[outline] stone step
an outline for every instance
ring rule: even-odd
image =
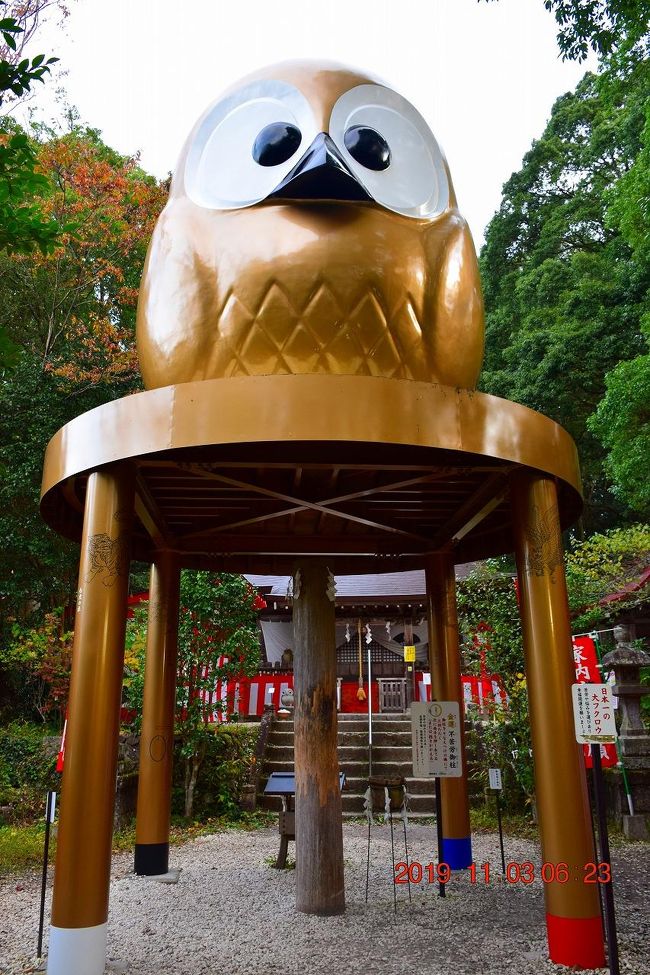
[[[388,715],[384,716],[373,716],[373,736],[375,731],[407,731],[410,735],[411,724],[410,717],[406,718],[396,715]],[[339,715],[338,726],[338,731],[349,732],[355,731],[368,733],[368,722],[366,717],[352,716],[344,721]],[[273,724],[271,734],[293,732],[295,727],[292,719],[276,721]]]
[[[388,776],[397,775],[407,778],[412,776],[413,769],[409,754],[409,760],[396,760],[388,759],[380,763],[376,761],[373,754],[373,774]],[[264,773],[268,774],[272,772],[293,771],[293,761],[288,759],[278,760],[268,757],[264,763]],[[354,766],[360,767],[364,766],[363,762],[341,763],[341,770],[348,775],[354,774]],[[365,762],[365,770],[367,775],[367,762]]]
[[[378,731],[373,728],[373,734],[372,739],[373,745],[387,746],[394,745],[411,747],[412,739],[410,728],[406,731],[386,731],[382,730]],[[344,744],[356,744],[362,742],[367,748],[368,740],[367,730],[363,732],[340,732],[338,737],[339,745]]]
[[[380,764],[384,762],[395,763],[412,762],[412,752],[411,745],[394,745],[386,746],[373,744],[372,754],[373,762]],[[344,770],[349,762],[368,762],[368,747],[353,745],[339,745],[337,750],[340,767]],[[280,745],[272,744],[267,746],[265,758],[265,762],[293,762],[294,754],[294,749],[292,744]]]
[[[372,717],[372,725],[392,721],[410,722],[410,712],[385,712],[377,713],[373,712]],[[340,713],[337,715],[339,724],[344,724],[362,721],[367,724],[368,720],[368,716],[367,712],[357,712],[353,713]]]
[[[373,730],[373,746],[389,746],[393,745],[405,747],[411,747],[412,738],[410,730],[406,731],[377,731]],[[368,743],[367,730],[356,732],[339,732],[337,742],[338,747],[348,746],[367,747]],[[294,738],[293,732],[272,732],[268,737],[267,747],[282,746],[293,746]]]

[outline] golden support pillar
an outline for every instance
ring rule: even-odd
[[[457,615],[454,562],[448,553],[440,552],[430,558],[426,567],[429,625],[429,652],[433,699],[458,702],[461,716],[464,712],[460,663],[458,622]],[[454,871],[466,868],[472,864],[472,854],[466,762],[464,720],[460,722],[463,773],[461,777],[437,779],[436,788],[441,788],[442,816],[442,858]]]
[[[545,884],[546,918],[550,959],[557,964],[595,969],[605,965],[602,924],[597,886],[585,883],[585,865],[596,860],[582,751],[575,738],[571,691],[575,677],[556,488],[553,478],[521,470],[512,475],[511,492],[529,704],[542,858],[545,863],[566,865],[569,879],[564,883],[557,881]]]
[[[139,767],[134,872],[141,875],[159,875],[167,872],[168,867],[176,680],[180,571],[171,553],[161,552],[151,569],[149,610]]]
[[[116,772],[122,683],[131,526],[134,501],[134,478],[130,465],[112,465],[89,475],[87,486],[81,552],[69,702],[69,711],[47,968],[48,975],[100,975],[104,973]]]
[[[296,567],[294,579],[293,622],[294,631],[295,759],[296,791],[296,909],[309,914],[330,915],[343,913],[345,906],[341,799],[337,747],[335,612],[333,581],[325,564],[305,558]]]

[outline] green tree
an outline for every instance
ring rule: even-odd
[[[23,703],[28,719],[33,720],[36,715],[44,722],[54,723],[57,731],[62,729],[68,697],[73,633],[65,629],[63,609],[59,608],[53,612],[45,614],[44,621],[31,628],[13,624],[10,642],[0,646],[0,666],[11,685],[14,697]]]
[[[646,292],[639,326],[645,339],[646,353],[619,363],[605,378],[606,393],[588,422],[589,430],[595,434],[607,450],[606,468],[613,482],[615,493],[635,511],[645,516],[650,512],[650,480],[647,476],[647,461],[650,453],[650,291]],[[633,164],[616,183],[609,195],[608,222],[611,227],[618,229],[630,248],[634,260],[639,267],[650,267],[650,103],[646,110],[646,119],[642,137],[642,147]]]
[[[59,230],[57,221],[41,212],[40,197],[48,192],[49,186],[48,180],[39,169],[35,145],[18,125],[4,115],[0,115],[0,253],[4,250],[10,253],[29,253],[38,248],[46,252],[54,246]],[[35,81],[43,82],[57,58],[38,55],[31,60],[23,56],[23,48],[33,36],[42,15],[49,7],[56,7],[62,14],[67,11],[57,0],[29,0],[25,3],[10,3],[0,0],[0,111],[6,100],[15,101],[29,93]],[[15,362],[16,347],[0,325],[0,369]]]
[[[477,750],[482,768],[498,766],[505,772],[507,803],[514,809],[530,804],[534,791],[533,763],[530,753],[531,741],[526,678],[524,673],[523,639],[514,579],[499,562],[489,560],[457,585],[457,598],[463,672],[478,672],[478,663],[473,645],[473,635],[486,623],[490,628],[487,634],[486,664],[488,672],[500,674],[509,698],[508,707],[494,706],[491,721],[481,726],[478,733],[473,728],[469,745]]]
[[[643,523],[596,534],[583,541],[576,543],[566,559],[568,592],[574,632],[606,625],[623,611],[637,610],[648,603],[648,588],[638,585],[643,572],[650,566],[650,526]],[[610,603],[600,603],[604,598],[618,593],[627,593],[624,597]]]
[[[606,391],[593,416],[588,419],[588,427],[600,440],[608,452],[605,461],[605,466],[614,484],[614,493],[634,511],[646,516],[650,513],[650,480],[648,476],[648,458],[650,454],[650,353],[620,363],[605,377]]]
[[[24,620],[32,612],[44,612],[66,602],[75,590],[78,549],[49,530],[40,519],[38,505],[43,459],[47,442],[57,429],[77,415],[138,386],[134,336],[137,289],[150,232],[164,202],[167,190],[139,168],[137,159],[122,157],[104,144],[97,132],[75,125],[69,133],[49,137],[42,131],[38,151],[39,162],[51,188],[42,205],[62,229],[55,248],[47,253],[0,254],[0,326],[14,346],[13,364],[0,371],[0,539],[4,555],[0,569],[0,618]]]
[[[502,674],[506,678],[524,669],[521,625],[514,582],[510,574],[499,571],[499,567],[488,562],[471,573],[469,577],[459,582],[457,586],[457,601],[464,667],[471,661],[475,664],[472,654],[472,637],[479,629],[481,624],[488,624],[491,629],[489,633],[489,648],[486,655],[486,665],[489,672]],[[472,672],[468,669],[463,672]]]
[[[650,272],[647,263],[639,260],[609,212],[613,189],[633,167],[642,147],[641,137],[650,90],[649,64],[628,50],[613,58],[598,75],[586,74],[575,91],[557,100],[545,131],[524,158],[522,169],[505,183],[501,206],[488,228],[480,260],[486,301],[486,358],[481,384],[485,390],[523,403],[550,416],[563,424],[577,441],[582,463],[587,509],[584,522],[589,530],[617,522],[625,513],[620,499],[611,494],[603,469],[604,449],[587,424],[605,393],[605,376],[623,360],[645,353],[640,324],[646,311]]]
[[[48,180],[39,169],[36,148],[25,132],[5,116],[0,118],[0,251],[28,253],[38,248],[44,251],[51,249],[57,237],[58,227],[56,220],[41,213],[39,199],[49,188]],[[54,5],[46,0],[34,0],[30,3],[10,4],[0,0],[0,37],[3,42],[0,46],[0,109],[8,96],[17,99],[28,93],[35,81],[43,82],[57,58],[38,55],[32,59],[22,56],[24,44],[32,37],[44,9]]]
[[[118,383],[124,392],[139,387],[135,341],[135,313],[139,280],[151,232],[166,199],[166,187],[140,169],[137,157],[123,157],[103,142],[98,131],[80,125],[72,117],[70,131],[59,135],[39,128],[38,162],[51,188],[42,204],[44,211],[54,219],[61,230],[56,247],[49,252],[0,257],[1,295],[0,324],[13,342],[41,364],[41,368],[59,375],[74,394],[91,387],[104,387],[103,398],[116,396]]]
[[[39,493],[45,447],[53,433],[85,406],[96,405],[89,393],[75,400],[60,393],[57,377],[42,371],[40,364],[22,351],[14,368],[0,380],[0,544],[3,554],[0,565],[0,639],[7,636],[14,622],[35,624],[42,614],[72,601],[77,579],[78,548],[48,529],[39,514]]]
[[[179,614],[176,713],[176,729],[182,740],[180,755],[183,763],[184,813],[189,818],[193,815],[197,785],[207,758],[222,752],[229,739],[223,736],[215,751],[215,734],[219,725],[210,721],[213,712],[223,711],[222,699],[214,700],[217,682],[256,674],[258,668],[260,648],[257,624],[259,597],[243,576],[224,573],[217,577],[210,573],[185,570],[181,575],[181,605]],[[145,665],[147,606],[136,607],[127,625],[124,690],[124,704],[135,713],[130,726],[138,732],[141,723]],[[248,756],[250,743],[239,736],[236,751],[244,750]],[[232,802],[231,792],[226,788],[227,804]]]
[[[181,752],[185,765],[185,816],[191,818],[197,779],[208,749],[210,738],[209,715],[212,710],[220,710],[220,703],[208,703],[218,680],[255,674],[259,665],[259,638],[256,625],[257,611],[255,607],[256,593],[243,576],[226,574],[216,577],[207,572],[183,571],[181,581],[181,608],[179,620],[179,656],[177,690],[177,712],[183,743]]]
[[[586,58],[590,48],[600,56],[606,56],[617,50],[626,41],[647,43],[648,25],[650,17],[650,0],[543,0],[545,9],[554,14],[558,29],[557,40],[563,59],[582,61]]]
[[[31,85],[36,81],[43,82],[58,58],[53,57],[47,58],[41,54],[31,59],[23,56],[25,48],[33,36],[45,11],[55,7],[62,16],[67,15],[67,9],[57,0],[30,0],[10,3],[5,0],[0,0],[0,7],[4,8],[0,22],[0,107],[8,96],[11,102],[21,98],[31,91]]]

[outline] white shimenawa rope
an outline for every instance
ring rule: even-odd
[[[403,802],[402,804],[401,815],[406,829],[408,826],[408,818],[409,804],[411,796],[407,791],[406,783],[403,786]]]
[[[389,790],[386,785],[384,788],[385,799],[384,812],[384,823],[387,823],[389,821],[391,813],[391,802]]]
[[[369,785],[364,795],[364,800],[363,807],[365,811],[367,820],[369,824],[373,824],[372,805],[372,797],[371,788]]]

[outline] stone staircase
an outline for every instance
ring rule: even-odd
[[[412,773],[411,722],[408,714],[373,714],[373,775],[380,776],[404,775],[411,799],[409,805],[411,815],[415,817],[433,816],[435,812],[435,799],[434,782],[429,779],[414,779]],[[368,727],[367,716],[358,714],[338,714],[338,750],[340,771],[347,775],[342,797],[344,819],[364,815],[363,796],[368,784]],[[269,774],[274,771],[294,771],[294,727],[292,719],[281,720],[275,717],[269,735],[259,784],[258,807],[276,811],[282,807],[279,797],[263,796],[263,790]]]

